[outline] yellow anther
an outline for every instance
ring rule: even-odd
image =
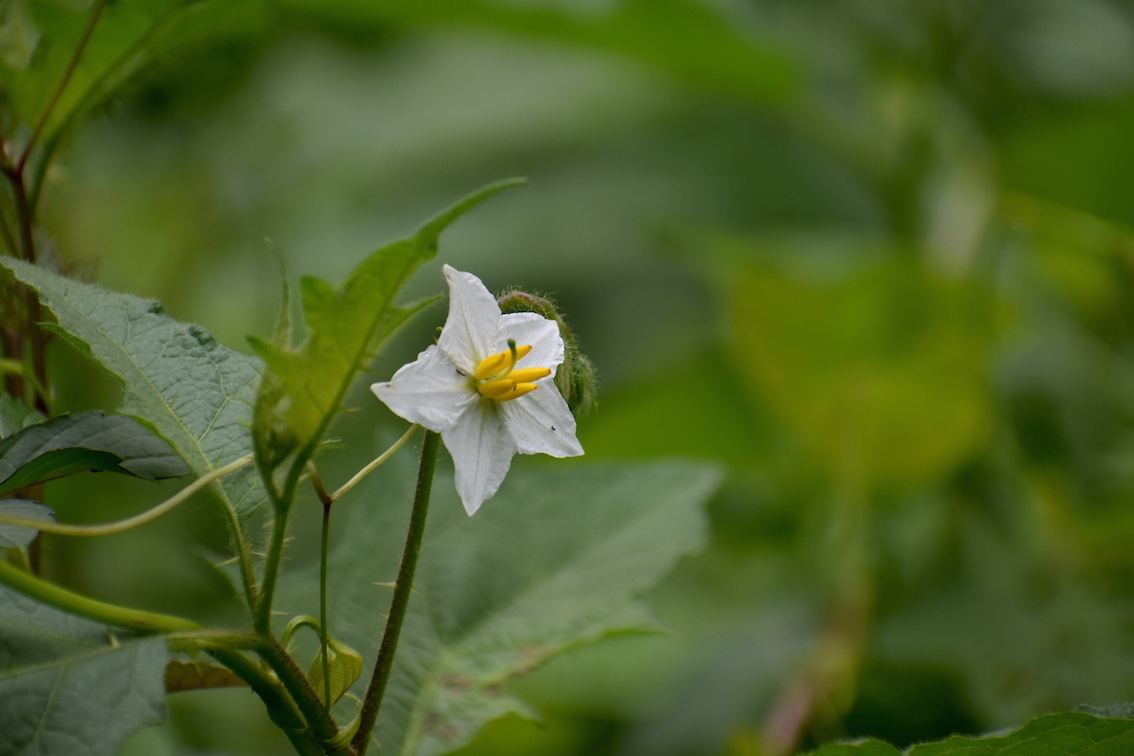
[[[517,382],[510,378],[483,383],[478,386],[479,393],[486,398],[501,402],[512,400],[531,392],[538,388],[537,384],[530,382]]]
[[[514,367],[517,361],[527,355],[532,349],[531,345],[520,346],[516,347],[512,342],[510,349],[490,356],[481,361],[474,372],[474,377],[479,381],[498,379],[508,374]]]
[[[515,383],[508,392],[498,396],[493,397],[494,401],[501,402],[512,400],[531,392],[540,387],[534,383]]]
[[[486,398],[495,399],[511,391],[515,387],[515,382],[509,379],[492,381],[479,384],[478,389],[479,393]]]
[[[529,383],[548,376],[552,373],[551,368],[541,367],[513,369],[507,376],[509,380],[515,383]]]

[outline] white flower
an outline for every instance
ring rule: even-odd
[[[457,491],[469,516],[497,491],[510,466],[512,455],[543,453],[559,458],[583,455],[583,449],[577,439],[575,419],[553,381],[556,369],[564,360],[564,344],[557,324],[535,313],[502,313],[495,299],[476,276],[443,266],[450,291],[449,315],[437,344],[420,353],[417,360],[400,368],[390,381],[372,384],[371,389],[396,415],[440,434],[454,461]]]

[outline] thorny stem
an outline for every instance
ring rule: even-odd
[[[214,649],[209,652],[215,659],[247,682],[264,703],[271,719],[287,736],[299,756],[324,756],[326,752],[308,728],[302,713],[280,683],[256,663],[239,651],[228,649]]]
[[[427,432],[425,436],[412,511],[404,549],[388,617],[378,656],[360,714],[359,727],[351,745],[358,756],[363,756],[370,742],[370,733],[374,728],[390,674],[399,637],[412,592],[412,584],[423,537],[440,437],[435,432]]]
[[[273,636],[262,637],[263,643],[255,650],[272,670],[283,685],[303,715],[311,731],[320,743],[330,744],[338,733],[338,728],[308,680],[293,658]]]
[[[330,513],[332,505],[368,475],[385,462],[404,445],[420,426],[414,424],[390,447],[358,472],[345,484],[332,494],[327,493],[317,469],[313,462],[308,460],[306,467],[317,496],[323,507],[321,535],[320,584],[320,606],[319,629],[321,644],[320,654],[323,673],[324,700],[329,711],[332,704],[330,697],[330,676],[328,651],[330,634],[326,605],[327,601],[327,589]]]
[[[263,568],[262,587],[253,610],[254,625],[257,631],[266,636],[270,634],[273,600],[283,557],[290,504],[294,499],[300,471],[304,468],[300,465],[293,465],[289,470],[282,491],[277,491],[271,481],[271,473],[261,473],[273,505],[273,518],[267,553]]]
[[[325,707],[329,711],[332,705],[330,693],[330,674],[328,654],[329,634],[327,611],[327,582],[330,515],[334,499],[326,492],[314,463],[309,460],[307,464],[312,483],[323,508],[321,531],[319,617],[320,655],[323,674],[323,690]]]

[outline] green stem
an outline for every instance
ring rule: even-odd
[[[353,749],[359,756],[363,756],[369,744],[371,731],[374,729],[392,667],[400,633],[406,614],[412,591],[413,579],[423,538],[440,437],[435,432],[427,432],[425,436],[412,511],[404,549],[388,617],[378,656],[360,714],[359,728],[352,742]]]
[[[290,468],[282,491],[277,492],[272,484],[270,471],[261,473],[273,504],[273,521],[267,553],[264,564],[261,590],[254,611],[254,627],[261,635],[270,636],[273,601],[285,545],[290,506],[294,500],[300,472],[304,469],[305,461],[301,463],[297,460]]]
[[[262,645],[255,649],[276,675],[298,708],[315,738],[321,743],[330,744],[338,734],[338,728],[307,678],[297,665],[293,659],[274,637],[262,638]]]
[[[328,654],[329,633],[327,611],[327,583],[330,517],[332,502],[328,501],[323,504],[321,543],[320,576],[320,624],[321,662],[323,670],[323,691],[326,710],[330,711],[332,704],[330,692],[330,674]]]
[[[299,756],[325,756],[325,750],[307,726],[303,715],[283,687],[257,664],[239,651],[225,649],[209,651],[211,655],[219,662],[246,681],[263,701],[272,720],[288,737]]]
[[[0,561],[0,582],[34,599],[69,613],[114,626],[152,633],[190,631],[201,629],[199,625],[189,619],[139,610],[99,601],[76,593],[41,579],[5,562]]]
[[[74,525],[21,517],[0,515],[0,525],[6,525],[27,528],[67,536],[98,537],[121,533],[148,523],[162,516],[186,501],[199,491],[214,481],[240,468],[252,461],[252,456],[246,456],[213,471],[194,481],[179,492],[160,504],[135,516],[115,522],[96,525]]]

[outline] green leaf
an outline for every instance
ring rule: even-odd
[[[408,616],[377,730],[383,754],[426,756],[449,752],[468,742],[485,722],[511,712],[528,710],[504,688],[510,679],[527,673],[558,653],[617,632],[652,630],[658,626],[638,596],[670,570],[678,556],[701,549],[706,534],[702,506],[719,479],[714,469],[690,463],[668,462],[654,464],[590,466],[566,463],[514,472],[474,519],[466,516],[446,476],[438,476]],[[329,589],[330,631],[373,662],[402,547],[413,476],[407,470],[384,470],[355,491],[347,530],[331,557]],[[278,603],[295,613],[316,605],[318,578],[313,570],[290,584]],[[361,697],[368,674],[351,691]]]
[[[1134,753],[1134,720],[1100,718],[1084,713],[1062,713],[1044,716],[1033,720],[1018,730],[1003,736],[963,737],[954,736],[942,742],[922,744],[909,750],[909,756],[994,756],[1000,754],[1026,754],[1030,756],[1105,756]]]
[[[14,259],[2,258],[0,264],[12,270],[18,279],[38,291],[42,303],[56,316],[58,327],[79,347],[123,382],[123,411],[142,420],[172,446],[198,477],[248,454],[250,444],[248,428],[260,367],[258,360],[217,343],[206,330],[196,325],[180,323],[162,312],[161,304],[67,279]],[[224,478],[211,488],[245,521],[265,499],[255,471],[246,468]]]
[[[0,396],[0,440],[24,428],[44,421],[45,417],[35,409],[3,392]]]
[[[123,473],[151,480],[183,476],[190,470],[163,440],[155,436],[134,420],[120,415],[106,415],[100,411],[90,411],[59,417],[24,429],[0,442],[0,494],[16,491],[31,485],[87,470]]]
[[[808,754],[808,756],[901,756],[901,751],[889,744],[875,740],[870,740],[859,743],[851,744],[837,744],[829,745]]]
[[[0,499],[0,516],[11,516],[41,520],[52,523],[55,519],[53,512],[49,507],[34,501],[23,499]],[[0,524],[0,548],[21,548],[27,546],[35,537],[39,531],[29,528]]]
[[[330,683],[330,698],[332,703],[339,700],[361,676],[363,668],[363,659],[358,652],[336,640],[330,638],[327,651]],[[324,692],[323,680],[324,678],[321,653],[316,655],[311,665],[308,676],[314,689],[322,701]]]
[[[1096,717],[1090,714],[1074,712],[1046,715],[1033,720],[1021,728],[1006,735],[999,734],[973,737],[954,736],[939,742],[919,744],[907,750],[905,756],[1117,756],[1134,752],[1134,720]],[[829,745],[812,752],[808,756],[889,756],[900,753],[897,749],[874,740],[858,745]]]
[[[293,351],[253,338],[251,343],[268,365],[256,405],[255,432],[258,456],[273,467],[297,448],[303,458],[310,457],[358,373],[380,344],[411,316],[433,301],[429,300],[405,307],[395,306],[394,299],[411,274],[435,254],[440,233],[458,217],[495,194],[523,182],[514,179],[491,184],[467,196],[426,223],[413,236],[385,245],[366,258],[338,289],[315,277],[305,277],[299,282],[302,305],[309,338]]]
[[[164,687],[168,693],[210,688],[231,687],[247,687],[248,683],[242,678],[225,668],[198,661],[186,662],[172,659],[165,668]]]
[[[134,636],[52,609],[5,588],[0,588],[0,748],[6,756],[72,756],[79,751],[89,756],[113,756],[120,742],[133,731],[161,721],[165,714],[163,676],[168,654],[163,639],[151,636]]]

